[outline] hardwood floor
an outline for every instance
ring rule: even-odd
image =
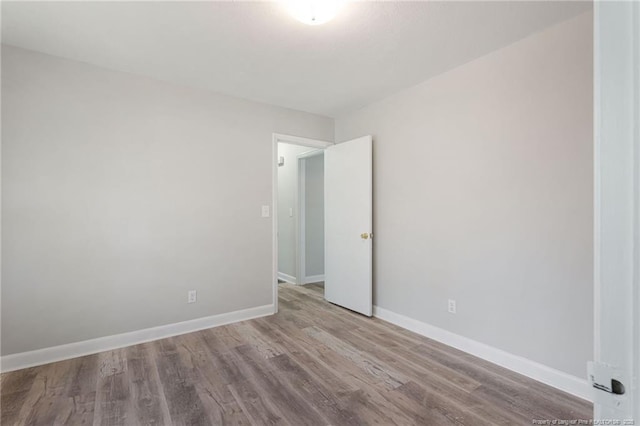
[[[47,365],[2,374],[1,425],[138,425],[244,425],[249,424],[318,425],[412,425],[532,425],[532,420],[589,419],[593,416],[591,404],[499,367],[377,319],[369,319],[327,303],[322,299],[322,286],[314,284],[302,287],[282,284],[280,288],[280,312],[276,315]]]

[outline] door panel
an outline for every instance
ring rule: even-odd
[[[325,156],[325,297],[328,301],[368,316],[372,316],[372,139],[370,135],[335,145],[326,149]]]

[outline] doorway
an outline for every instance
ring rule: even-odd
[[[300,267],[301,247],[309,242],[309,232],[300,232],[299,207],[300,196],[297,183],[279,185],[279,175],[285,173],[286,164],[295,164],[294,169],[289,169],[289,175],[297,176],[299,163],[309,167],[311,158],[321,154],[316,151],[323,150],[324,170],[324,271],[324,300],[370,317],[373,311],[372,288],[373,246],[372,212],[373,204],[372,178],[373,174],[372,137],[368,135],[338,144],[298,137],[273,134],[273,200],[273,294],[274,312],[278,313],[278,279],[297,285],[304,285],[306,280],[318,279],[320,275],[311,275],[307,269],[310,259],[304,259],[304,267]],[[298,248],[294,254],[280,250],[282,244],[296,245]],[[293,152],[287,156],[279,154],[288,146]],[[289,193],[289,199],[280,197],[279,190]],[[300,243],[300,237],[305,234],[305,244]],[[293,191],[285,189],[295,185]]]
[[[275,134],[273,138],[274,165],[273,188],[274,244],[273,251],[275,276],[273,287],[274,311],[278,311],[278,285],[308,285],[316,291],[323,289],[324,275],[324,149],[334,144],[329,142],[293,136]]]

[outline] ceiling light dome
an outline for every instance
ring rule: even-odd
[[[342,1],[338,0],[289,0],[285,3],[290,14],[296,19],[308,25],[318,25],[323,24],[333,19],[336,15],[342,4]]]

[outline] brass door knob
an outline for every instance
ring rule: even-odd
[[[369,234],[367,233],[362,233],[361,236],[361,238],[366,240],[367,239],[369,238]]]

